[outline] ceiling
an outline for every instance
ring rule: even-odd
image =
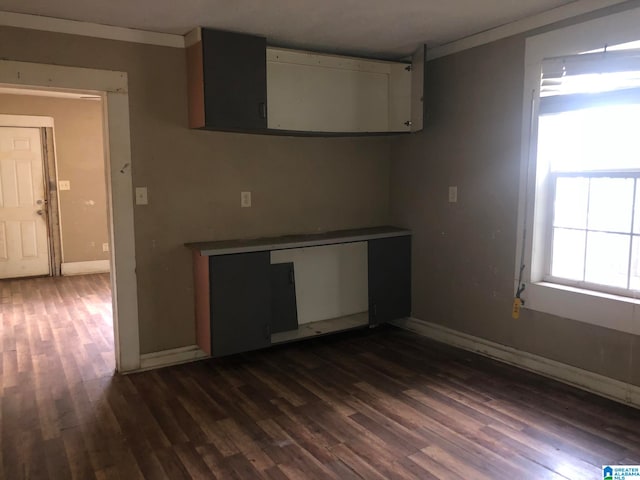
[[[265,36],[272,45],[394,58],[409,55],[420,43],[437,46],[570,3],[581,3],[570,0],[262,0],[6,0],[0,0],[0,11],[37,15],[166,33],[183,35],[198,25]]]

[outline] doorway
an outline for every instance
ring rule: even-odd
[[[107,186],[109,229],[109,242],[113,247],[109,253],[109,261],[111,268],[111,289],[113,297],[113,322],[116,368],[120,373],[135,370],[140,367],[140,357],[134,239],[129,116],[128,83],[126,73],[120,72],[0,60],[0,86],[51,90],[80,93],[100,96],[103,102],[104,131]]]
[[[56,345],[56,352],[66,351],[83,352],[90,346],[97,354],[80,356],[73,361],[80,368],[103,375],[112,374],[115,366],[114,333],[111,311],[111,292],[109,287],[108,230],[102,104],[101,97],[76,93],[0,88],[0,240],[4,247],[0,261],[0,278],[4,295],[0,311],[8,322],[3,331],[3,342],[10,344],[30,332],[40,332]],[[52,363],[60,360],[47,354],[36,336],[28,342],[34,346],[29,351],[32,356],[46,355]],[[21,303],[23,309],[8,308],[8,301]],[[67,332],[64,336],[49,332]]]
[[[21,223],[13,222],[14,230],[24,229],[27,221],[35,223],[40,243],[38,248],[39,270],[29,269],[7,268],[7,262],[0,263],[0,279],[39,275],[73,275],[109,272],[109,257],[110,245],[107,212],[106,175],[103,130],[102,100],[99,96],[65,92],[30,90],[0,87],[0,140],[17,127],[41,126],[41,149],[35,149],[38,138],[32,139],[33,154],[40,154],[41,160],[21,169],[11,167],[5,154],[1,165],[4,177],[11,177],[5,182],[9,187],[17,177],[17,186],[21,185],[20,177],[39,170],[39,177],[30,182],[24,181],[23,194],[31,186],[40,190],[36,198],[28,194],[16,195],[16,201],[26,202]],[[16,265],[34,264],[35,257],[26,258],[18,256],[24,245],[31,246],[16,234],[7,237]],[[0,223],[10,212],[6,201],[0,207]],[[11,150],[14,142],[8,139],[0,144],[2,150]],[[23,137],[30,131],[34,138],[38,134],[34,128],[22,128]],[[48,252],[41,241],[48,238]],[[19,138],[21,144],[29,145],[23,138]],[[0,194],[13,190],[4,188]]]

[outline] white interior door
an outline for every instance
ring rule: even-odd
[[[48,275],[50,272],[43,165],[43,153],[39,128],[24,128],[0,127],[0,278],[9,278],[42,275]]]

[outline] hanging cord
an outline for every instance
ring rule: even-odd
[[[531,93],[531,112],[529,130],[529,139],[525,177],[524,200],[523,228],[522,233],[522,240],[520,256],[520,263],[518,281],[513,304],[512,319],[518,319],[520,314],[520,308],[525,304],[525,300],[521,297],[527,286],[523,281],[525,268],[525,254],[527,235],[528,207],[529,181],[529,173],[531,157],[531,152],[533,136],[533,129],[535,113],[535,95],[536,91],[534,88]]]
[[[525,268],[525,264],[521,262],[520,269],[520,270],[518,282],[518,287],[516,291],[515,298],[519,300],[520,300],[521,305],[525,305],[525,300],[521,298],[521,294],[525,291],[526,287],[526,284],[522,281],[523,277],[523,273]]]

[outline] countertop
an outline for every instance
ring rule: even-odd
[[[185,246],[197,252],[202,256],[211,256],[297,248],[364,241],[375,239],[405,236],[410,236],[412,231],[392,226],[375,227],[334,231],[320,233],[246,239],[225,240],[202,242],[186,243]]]

